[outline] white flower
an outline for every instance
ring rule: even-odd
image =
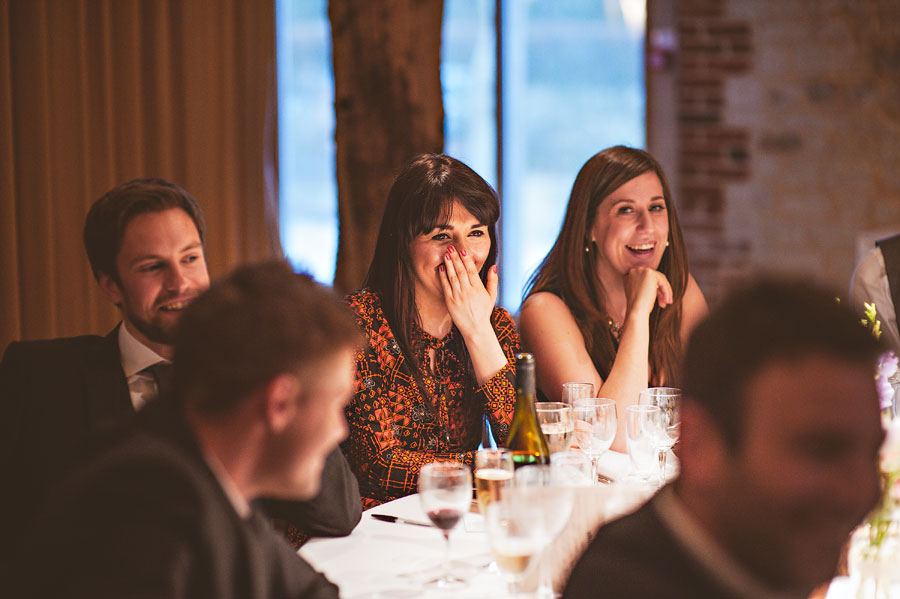
[[[900,472],[900,420],[892,420],[885,427],[886,437],[880,451],[880,469],[882,473]]]
[[[894,390],[889,379],[898,371],[898,357],[891,351],[887,351],[879,356],[878,363],[876,367],[876,385],[881,409],[891,408],[893,402]]]

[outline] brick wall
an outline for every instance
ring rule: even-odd
[[[713,303],[733,282],[758,271],[803,272],[845,290],[856,261],[856,241],[869,231],[900,230],[900,1],[888,0],[678,0],[673,23],[678,38],[673,62],[676,123],[648,123],[676,132],[676,198],[695,276]]]

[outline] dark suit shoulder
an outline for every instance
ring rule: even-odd
[[[256,516],[246,521],[238,515],[197,450],[180,443],[147,432],[136,431],[129,435],[124,433],[71,472],[56,491],[40,518],[41,526],[28,536],[32,541],[20,571],[21,597],[54,597],[62,587],[70,597],[214,597],[225,599],[256,597],[337,598],[337,589],[307,565]],[[47,555],[66,555],[66,560],[47,570]]]
[[[0,549],[0,563],[9,561],[19,546],[25,527],[33,520],[37,506],[44,500],[47,491],[76,460],[85,442],[92,434],[130,421],[133,411],[126,381],[121,368],[117,338],[117,328],[104,337],[94,335],[12,343],[6,347],[0,366],[0,475],[17,493],[4,495],[0,500],[0,537],[7,540]]]
[[[732,596],[716,585],[702,569],[686,553],[664,526],[649,501],[634,513],[602,526],[593,540],[577,562],[568,580],[564,594],[565,599],[628,597],[634,599],[693,599],[697,597],[724,598]]]
[[[122,379],[116,330],[106,336],[88,335],[64,338],[13,342],[8,345],[0,362],[0,395],[9,396],[26,394],[33,397],[45,394],[47,390],[64,389],[66,384],[72,384],[68,377],[82,377],[85,371],[95,370],[100,366],[103,372],[119,373]]]
[[[315,498],[305,501],[298,501],[271,499],[262,499],[258,502],[260,507],[272,517],[284,520],[294,525],[300,532],[316,537],[344,536],[350,534],[361,518],[361,503],[358,485],[356,478],[339,448],[335,448],[326,459],[322,472],[320,490]]]
[[[108,338],[96,335],[84,335],[73,337],[11,342],[7,347],[4,353],[3,361],[12,360],[17,362],[65,357],[79,354],[87,349],[103,347],[108,342]]]
[[[217,502],[208,500],[213,495],[191,459],[164,442],[139,433],[113,440],[112,444],[72,469],[50,495],[33,530],[26,536],[28,544],[17,572],[24,587],[30,590],[21,596],[50,597],[61,588],[71,589],[71,597],[108,596],[132,596],[139,590],[149,596],[187,597],[194,590],[208,585],[211,557],[229,535],[209,537],[199,531],[213,529],[220,531],[228,527],[227,513]],[[68,558],[51,570],[46,569],[47,555],[64,554]]]
[[[180,512],[190,519],[212,501],[212,477],[203,470],[199,460],[164,440],[130,427],[112,431],[93,445],[90,454],[61,481],[48,504],[53,512],[74,511],[74,504],[101,519],[108,515],[115,517],[141,517],[163,511],[169,512],[168,517]]]

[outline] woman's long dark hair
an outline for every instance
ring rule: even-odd
[[[409,245],[417,237],[450,220],[454,199],[488,229],[491,247],[479,274],[486,284],[488,271],[496,262],[498,248],[495,225],[499,217],[499,201],[496,193],[486,181],[461,161],[442,154],[421,154],[402,168],[390,189],[373,257],[363,286],[380,294],[383,312],[405,358],[412,363],[412,373],[417,372],[417,361],[411,349],[409,333],[412,323],[422,325],[415,300],[414,274]],[[467,358],[464,344],[460,343],[461,357],[466,364]]]
[[[606,294],[596,272],[597,245],[591,242],[590,235],[599,204],[615,190],[636,177],[647,172],[655,172],[661,183],[668,216],[668,246],[657,269],[666,276],[673,288],[674,302],[663,311],[657,304],[651,313],[649,355],[650,385],[675,384],[681,352],[680,328],[682,313],[682,302],[688,279],[688,263],[683,238],[668,183],[661,166],[650,154],[642,150],[621,146],[615,146],[602,151],[590,158],[580,170],[575,180],[561,231],[553,247],[532,276],[525,290],[525,297],[540,291],[550,291],[560,296],[572,313],[584,338],[585,346],[598,372],[605,381],[617,352],[617,343],[608,325],[609,316],[606,307]]]

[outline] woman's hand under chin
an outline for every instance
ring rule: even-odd
[[[637,267],[628,271],[624,278],[624,283],[626,298],[626,320],[631,315],[641,315],[648,317],[655,304],[658,304],[662,309],[673,302],[673,293],[670,283],[664,274],[654,269],[643,267]]]
[[[466,339],[481,332],[492,331],[490,318],[497,299],[498,289],[498,277],[496,265],[489,268],[486,287],[482,282],[474,260],[464,250],[458,251],[451,245],[438,274],[443,290],[445,302],[453,322]]]

